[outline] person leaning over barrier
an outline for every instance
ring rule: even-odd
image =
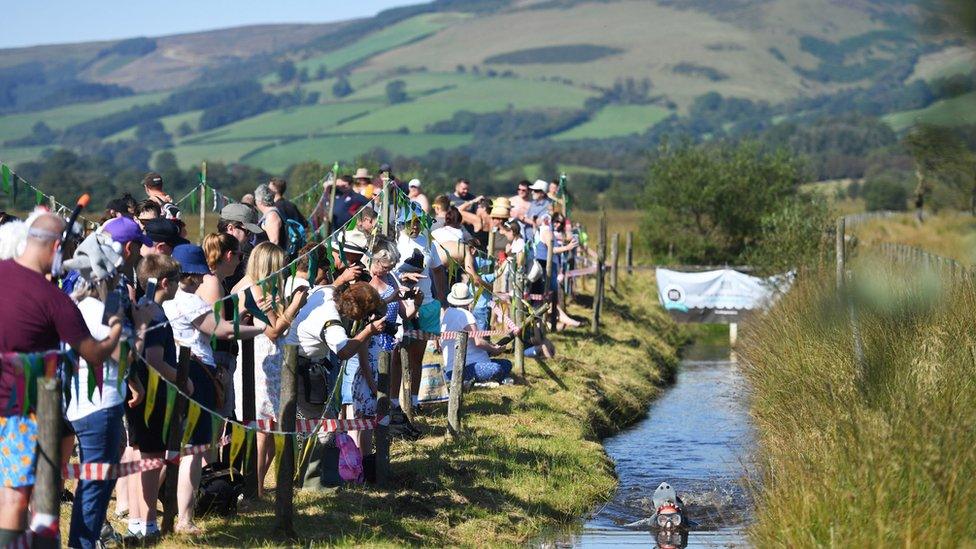
[[[122,311],[113,312],[108,320],[108,335],[100,341],[94,339],[90,333],[81,312],[71,299],[45,277],[60,258],[61,236],[65,227],[64,222],[55,215],[45,213],[38,216],[29,224],[23,251],[14,259],[0,262],[0,300],[8,314],[0,316],[0,353],[34,353],[58,349],[61,342],[70,344],[89,365],[100,365],[116,350],[122,331]],[[37,421],[32,409],[25,416],[22,398],[10,400],[17,383],[17,377],[12,364],[3,363],[0,367],[0,402],[8,403],[0,417],[0,502],[0,546],[5,546],[20,536],[26,525],[27,510],[34,482],[36,458]]]

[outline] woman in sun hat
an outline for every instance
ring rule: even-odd
[[[463,381],[468,382],[485,382],[490,381],[501,382],[509,376],[513,364],[507,359],[490,358],[503,352],[503,348],[490,342],[487,338],[477,335],[476,320],[470,309],[475,300],[469,285],[463,283],[453,284],[447,299],[451,306],[444,313],[441,326],[442,333],[466,331],[473,333],[468,339]],[[451,379],[457,345],[450,343],[444,345],[445,371],[447,378]]]

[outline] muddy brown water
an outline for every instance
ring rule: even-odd
[[[745,532],[751,506],[746,480],[752,467],[748,464],[755,441],[748,411],[748,387],[727,346],[694,345],[684,352],[675,383],[650,405],[646,418],[631,428],[603,441],[606,451],[615,463],[620,485],[613,499],[584,520],[573,532],[559,533],[535,545],[543,547],[591,548],[631,546],[654,547],[660,541],[652,530],[627,525],[653,515],[652,493],[662,481],[670,482],[685,503],[688,518],[698,524],[687,534],[687,540],[671,539],[658,547],[749,547]]]

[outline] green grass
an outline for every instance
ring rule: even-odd
[[[672,114],[671,110],[655,105],[611,105],[603,108],[594,116],[592,120],[554,136],[555,140],[588,139],[598,139],[622,136],[643,132]]]
[[[324,65],[330,72],[377,54],[420,39],[467,17],[467,14],[440,13],[419,15],[373,33],[345,47],[295,63],[298,69],[306,68],[313,75],[320,65]]]
[[[854,232],[860,241],[870,245],[886,242],[898,243],[916,247],[971,265],[976,264],[976,218],[967,213],[957,212],[941,212],[937,215],[927,215],[924,224],[919,225],[912,214],[908,213],[885,219],[869,220],[855,227]]]
[[[559,83],[516,79],[481,78],[455,88],[425,96],[414,101],[390,106],[374,111],[368,115],[339,126],[340,131],[358,132],[394,131],[406,126],[411,132],[422,132],[427,125],[440,120],[449,119],[456,111],[465,110],[480,113],[505,110],[510,105],[517,109],[564,108],[581,108],[584,100],[592,96],[594,92]]]
[[[971,72],[975,67],[973,53],[969,47],[963,46],[952,46],[930,54],[921,56],[917,62],[913,74],[906,79],[906,83],[918,79],[930,81],[938,78],[942,78],[958,74],[965,74]]]
[[[837,306],[832,273],[804,278],[772,311],[749,326],[739,353],[751,387],[752,416],[758,431],[761,480],[756,487],[755,522],[749,532],[756,547],[972,547],[976,541],[976,453],[976,385],[973,380],[976,287],[966,281],[951,292],[939,293],[936,279],[915,266],[904,271],[883,268],[885,261],[864,252],[855,261],[857,326],[863,342],[863,368],[857,368],[847,308]]]
[[[177,131],[179,127],[183,122],[187,122],[195,131],[203,110],[195,110],[163,117],[159,119],[162,123],[166,131],[173,136],[174,141],[178,141],[182,138],[177,137]],[[136,129],[134,126],[105,138],[106,141],[135,139]]]
[[[127,109],[133,106],[159,102],[166,97],[169,93],[159,92],[118,98],[92,103],[81,103],[40,111],[0,116],[0,126],[3,130],[2,140],[15,139],[29,135],[34,124],[38,121],[42,121],[53,129],[63,129],[69,126],[109,114]]]
[[[379,107],[379,102],[354,102],[332,103],[296,107],[268,112],[215,129],[204,133],[188,136],[189,143],[203,143],[217,141],[229,141],[251,139],[264,137],[303,136],[332,132],[337,123],[344,119],[368,112]]]
[[[175,154],[179,166],[187,167],[198,164],[205,160],[230,163],[238,161],[244,155],[260,147],[275,142],[272,140],[257,140],[253,141],[240,141],[225,143],[211,143],[195,145],[179,145],[169,150]]]
[[[518,180],[525,179],[532,181],[541,178],[549,180],[550,178],[558,176],[558,173],[566,173],[570,180],[570,185],[572,185],[572,175],[605,175],[608,173],[616,173],[616,170],[602,169],[585,166],[565,164],[558,165],[557,174],[551,174],[542,173],[540,163],[526,163],[500,172],[497,177],[500,179],[510,179],[513,183],[513,187]]]
[[[13,167],[20,163],[35,160],[40,158],[42,151],[50,147],[47,146],[37,146],[35,147],[20,147],[0,148],[0,161]]]
[[[297,495],[295,525],[300,540],[294,545],[335,546],[522,546],[548,530],[569,526],[613,494],[616,484],[612,465],[598,439],[644,416],[647,405],[676,366],[675,348],[683,339],[675,324],[659,308],[647,274],[639,278],[622,277],[620,298],[609,294],[605,307],[605,334],[595,338],[582,328],[556,335],[557,357],[544,364],[527,359],[524,384],[469,391],[464,398],[464,435],[456,443],[447,435],[444,408],[422,414],[417,421],[427,434],[417,442],[396,442],[391,449],[392,489],[353,487],[335,494],[302,492]],[[251,503],[232,519],[208,518],[200,523],[206,534],[192,539],[181,537],[164,540],[163,548],[188,544],[214,546],[279,546],[284,542],[272,533],[275,508],[271,501]],[[576,306],[570,312],[583,316],[587,311]]]
[[[379,99],[385,102],[386,98],[385,86],[392,80],[402,80],[406,85],[407,94],[412,100],[436,90],[441,90],[448,87],[471,85],[482,81],[488,78],[468,74],[419,72],[378,79],[374,76],[371,80],[376,80],[355,89],[354,93],[347,98],[352,99],[372,100]]]
[[[924,123],[948,126],[952,126],[976,123],[976,91],[953,98],[939,101],[925,108],[889,114],[881,118],[896,131],[902,131],[918,123]]]
[[[376,134],[372,135],[344,135],[300,140],[265,149],[255,154],[243,158],[243,162],[274,172],[281,172],[294,163],[314,160],[330,163],[335,160],[350,161],[357,156],[377,147],[381,147],[395,154],[410,155],[420,155],[437,148],[449,149],[463,145],[470,141],[470,136],[461,134],[451,135],[413,134],[409,135],[395,134]]]

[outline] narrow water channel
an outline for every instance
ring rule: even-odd
[[[670,539],[659,547],[746,547],[745,527],[752,507],[744,483],[753,444],[753,434],[748,413],[748,389],[737,364],[731,360],[728,346],[697,345],[685,350],[675,383],[650,406],[647,417],[631,428],[605,441],[606,451],[615,462],[620,484],[615,497],[585,522],[583,530],[556,543],[559,547],[595,548],[629,546],[653,546],[659,541],[651,531],[630,528],[626,525],[653,515],[651,496],[661,481],[669,481],[686,504],[688,518],[699,524],[689,532],[687,541]]]

